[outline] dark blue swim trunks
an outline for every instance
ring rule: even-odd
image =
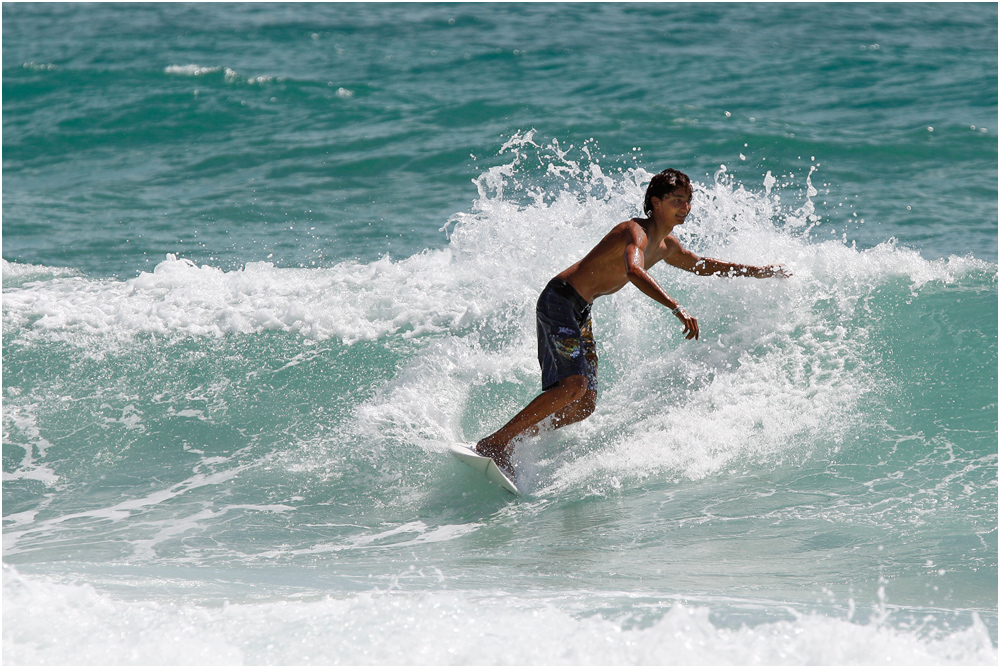
[[[538,344],[538,356],[542,374],[542,391],[549,389],[565,378],[575,375],[584,375],[587,379],[589,389],[597,391],[597,369],[598,361],[590,314],[591,306],[565,279],[553,278],[542,292],[537,302],[536,313]]]

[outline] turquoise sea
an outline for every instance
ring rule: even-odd
[[[998,16],[996,3],[847,4],[110,4],[2,4],[3,664],[997,664]],[[685,341],[670,314],[630,286],[594,305],[602,385],[597,412],[583,423],[525,441],[517,449],[523,497],[490,486],[448,454],[449,444],[482,438],[539,392],[532,306],[547,279],[581,257],[612,225],[638,214],[649,177],[668,166],[687,172],[696,183],[694,211],[678,236],[698,254],[751,263],[784,263],[795,275],[787,281],[705,278],[658,266],[651,273],[701,322],[701,341]]]

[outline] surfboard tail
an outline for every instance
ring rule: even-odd
[[[474,469],[484,474],[489,481],[500,486],[512,494],[520,495],[520,491],[512,479],[502,471],[493,459],[481,455],[472,448],[465,445],[453,444],[451,448],[452,453],[459,459]]]

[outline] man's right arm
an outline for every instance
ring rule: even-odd
[[[627,278],[632,284],[649,297],[671,310],[674,315],[684,324],[684,333],[687,339],[699,339],[699,331],[697,320],[685,312],[676,301],[667,294],[652,278],[645,270],[644,250],[647,242],[647,237],[638,225],[633,225],[627,228],[628,241],[625,248],[624,257]]]

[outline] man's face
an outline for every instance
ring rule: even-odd
[[[654,208],[654,212],[670,223],[677,225],[683,224],[691,209],[692,195],[691,190],[680,188],[670,193],[665,195],[661,198],[652,198]]]

